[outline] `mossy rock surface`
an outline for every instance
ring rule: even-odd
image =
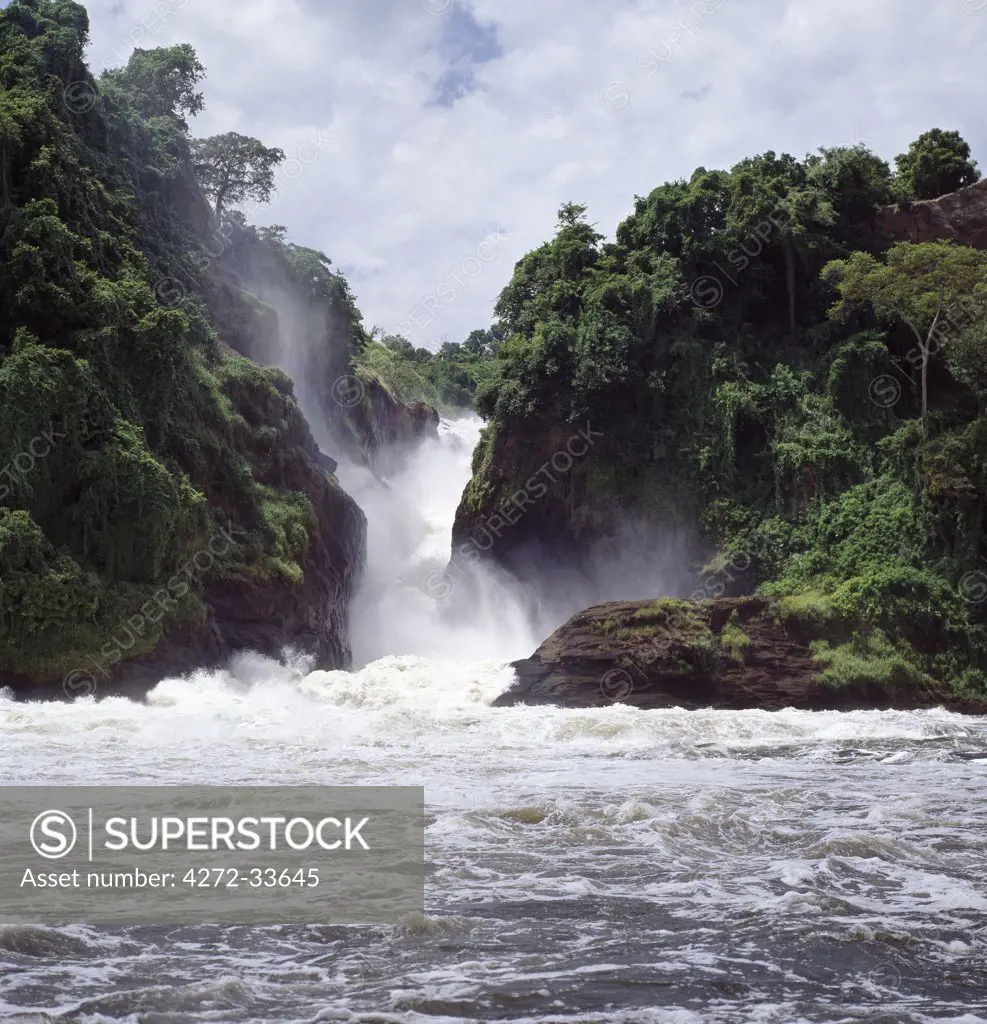
[[[987,702],[964,695],[918,670],[906,646],[892,644],[879,629],[858,624],[859,630],[845,640],[845,623],[837,617],[811,615],[813,640],[807,638],[800,605],[785,604],[776,598],[754,596],[696,601],[669,599],[601,604],[582,611],[557,630],[528,658],[513,663],[518,681],[494,703],[501,707],[519,703],[580,707],[603,706],[618,702],[643,708],[804,709],[929,708],[939,706],[974,714],[987,714]],[[826,639],[826,621],[833,626]]]

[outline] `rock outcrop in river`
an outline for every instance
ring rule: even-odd
[[[476,410],[488,420],[455,518],[451,564],[484,558],[508,570],[550,602],[557,566],[598,579],[619,565],[630,593],[676,593],[715,598],[753,593],[829,601],[866,625],[869,648],[865,658],[845,639],[838,663],[865,665],[876,685],[900,663],[959,692],[987,692],[987,375],[987,251],[987,184],[978,183],[934,200],[920,200],[901,175],[864,147],[837,147],[800,160],[768,151],[723,171],[698,168],[688,181],[667,182],[640,199],[607,242],[576,204],[560,208],[555,236],[520,259],[495,308],[504,340],[496,373],[477,391]],[[670,544],[691,588],[648,569],[648,558]],[[723,679],[750,675],[724,662]]]
[[[954,711],[987,714],[987,701],[963,697],[902,663],[888,662],[885,680],[876,683],[873,671],[855,671],[843,649],[818,638],[824,633],[833,641],[851,639],[854,624],[831,621],[824,626],[802,605],[759,597],[744,597],[693,602],[670,599],[602,604],[582,611],[553,633],[529,658],[512,663],[518,679],[513,687],[495,701],[496,706],[553,704],[565,707],[592,707],[623,703],[641,708],[781,709],[788,707],[806,710],[888,708],[911,709],[944,706]],[[867,660],[866,641],[858,641],[858,665]]]

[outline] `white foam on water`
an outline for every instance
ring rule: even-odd
[[[284,664],[246,653],[223,670],[162,681],[143,702],[118,699],[20,703],[0,694],[4,779],[7,783],[422,784],[427,792],[427,915],[350,940],[255,930],[249,943],[226,932],[138,935],[76,928],[0,933],[0,958],[16,958],[16,969],[0,975],[0,1016],[37,1004],[57,963],[59,992],[44,1005],[81,1019],[139,1021],[152,1010],[173,1020],[379,1020],[414,1022],[478,1020],[673,1022],[864,1020],[878,1006],[901,1022],[947,1021],[983,1024],[986,1010],[968,993],[920,996],[894,957],[916,949],[930,966],[930,993],[943,977],[973,973],[984,956],[987,721],[938,710],[833,712],[640,710],[617,704],[600,708],[490,707],[513,680],[509,660],[529,654],[544,636],[526,615],[523,595],[493,579],[478,580],[479,604],[465,611],[427,594],[426,574],[444,571],[453,516],[480,421],[449,423],[387,487],[353,469],[348,484],[371,502],[370,568],[354,617],[355,671],[312,671],[303,659]],[[660,1008],[620,1006],[621,993],[679,991],[662,985],[669,976],[678,984],[743,982],[744,990],[704,989],[704,1009],[664,1002]],[[812,972],[800,957],[832,958],[834,980],[823,987],[830,1013],[792,999]]]

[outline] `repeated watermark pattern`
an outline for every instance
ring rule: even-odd
[[[971,604],[982,604],[987,598],[987,573],[982,569],[977,569],[966,572],[961,578],[958,587],[958,592],[963,600]],[[987,558],[981,558],[982,562],[987,566]]]
[[[470,283],[479,277],[485,265],[494,262],[506,246],[508,236],[499,229],[484,238],[462,261],[435,286],[434,290],[416,303],[408,312],[406,317],[397,326],[395,334],[406,336],[414,326],[421,332],[434,321],[436,312],[451,305],[468,290]]]
[[[602,695],[608,700],[614,703],[622,702],[631,694],[634,688],[632,677],[626,670],[618,668],[609,670],[601,678],[599,687]]]
[[[557,485],[560,479],[569,473],[575,462],[587,455],[595,443],[594,438],[605,436],[588,425],[575,433],[543,465],[490,516],[484,516],[471,532],[471,539],[459,546],[458,555],[473,566],[483,558],[482,553],[490,550],[505,530],[516,525],[528,509],[536,504],[548,494],[549,485]],[[450,568],[430,570],[422,581],[422,591],[435,602],[448,601],[455,589],[455,581]],[[465,580],[470,576],[454,556],[448,564]]]
[[[50,421],[48,428],[31,439],[22,451],[17,454],[7,465],[0,470],[0,502],[4,501],[8,496],[24,486],[39,463],[54,451],[59,441],[68,436],[68,432],[56,431]]]
[[[218,560],[231,552],[235,534],[244,537],[248,532],[230,524],[226,530],[220,526],[204,548],[195,552],[178,571],[141,606],[140,610],[125,621],[100,650],[98,659],[87,658],[94,672],[87,668],[75,668],[64,676],[62,686],[64,694],[73,698],[93,695],[97,688],[96,672],[106,680],[112,679],[109,669],[123,659],[128,652],[132,651],[150,627],[157,626],[168,613],[175,609],[199,579],[212,570]],[[223,547],[216,543],[220,539],[224,542]]]
[[[695,0],[690,5],[687,12],[678,18],[667,32],[663,33],[658,43],[639,56],[636,72],[625,72],[627,78],[610,80],[600,91],[600,103],[606,111],[613,114],[623,113],[632,106],[634,97],[633,81],[641,71],[649,77],[654,75],[663,64],[671,60],[679,49],[686,35],[691,36],[696,34],[709,16],[725,4],[727,0]]]
[[[330,390],[334,400],[342,409],[352,409],[359,405],[364,399],[366,390],[364,382],[357,376],[353,374],[345,374],[336,378]]]
[[[97,90],[90,81],[72,81],[64,89],[62,95],[64,105],[69,112],[78,115],[88,113],[95,106],[98,95]]]

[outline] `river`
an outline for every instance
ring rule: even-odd
[[[447,557],[452,514],[468,472],[478,423],[442,424],[442,436],[384,488],[352,468],[341,474],[371,518],[368,581],[354,615],[354,672],[324,672],[243,655],[227,671],[162,682],[142,704],[121,699],[23,704],[0,698],[3,781],[8,784],[423,784],[428,808],[426,914],[393,927],[0,927],[0,1020],[112,1022],[391,1022],[516,1021],[654,1024],[987,1021],[987,722],[939,711],[830,713],[641,711],[619,705],[587,710],[488,706],[510,683],[509,658],[530,653],[547,628],[498,584],[485,588],[481,615],[450,620],[453,597],[433,584]]]

